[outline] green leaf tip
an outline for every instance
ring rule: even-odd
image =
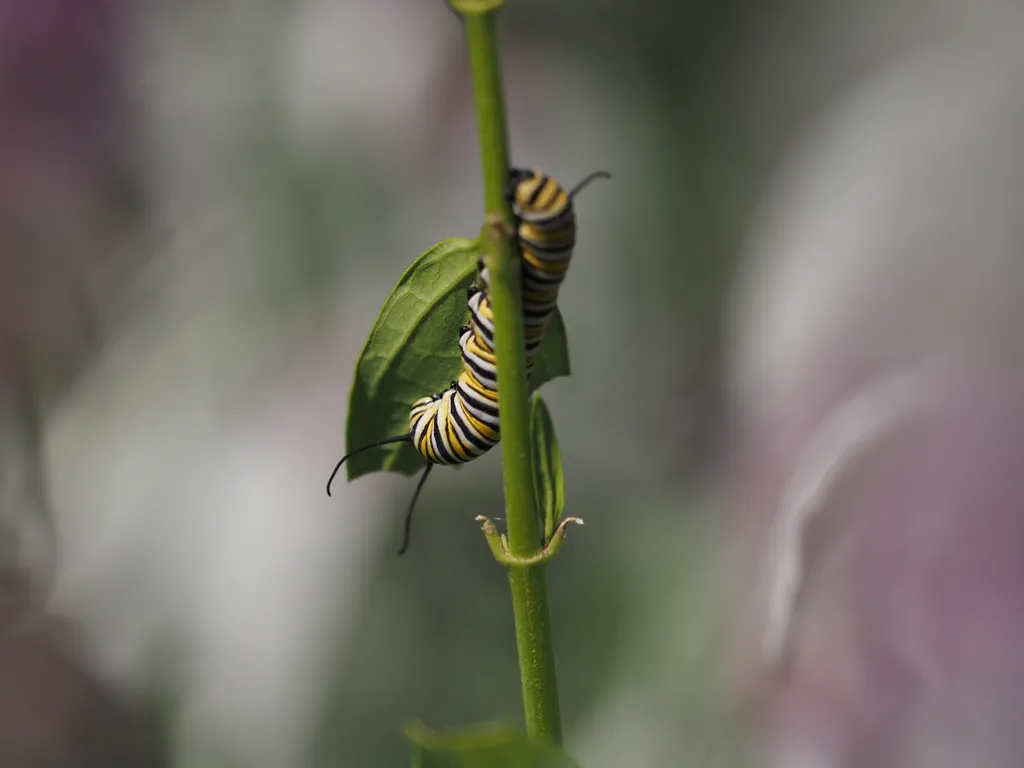
[[[565,505],[564,476],[561,456],[554,425],[547,407],[539,394],[533,394],[530,405],[530,429],[532,445],[533,478],[537,509],[542,522],[545,542],[550,540],[563,514]]]
[[[531,741],[526,734],[501,724],[489,724],[457,728],[439,732],[434,731],[419,723],[410,723],[403,730],[410,747],[411,765],[415,768],[580,768],[577,764],[555,746],[541,742]]]
[[[473,283],[481,250],[479,240],[452,238],[433,246],[416,259],[399,280],[381,309],[357,362],[350,394],[346,436],[346,453],[381,439],[407,433],[410,407],[418,398],[445,390],[461,371],[458,331],[468,320],[466,289]],[[358,454],[345,462],[349,481],[376,471],[392,471],[411,476],[422,469],[424,461],[410,444],[395,444]],[[531,383],[531,391],[557,377],[570,374],[564,324],[556,308],[537,357]]]
[[[566,330],[560,312],[557,307],[548,322],[548,325],[534,364],[534,370],[529,382],[529,392],[535,392],[544,384],[556,378],[570,375],[570,370]]]

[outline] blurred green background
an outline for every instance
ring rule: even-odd
[[[153,707],[176,765],[192,768],[404,765],[401,725],[413,717],[433,727],[520,718],[520,693],[508,589],[472,518],[503,514],[498,450],[462,469],[435,472],[420,501],[410,553],[394,557],[413,480],[396,476],[363,478],[326,499],[322,485],[341,453],[352,370],[366,335],[394,282],[417,255],[445,237],[476,235],[483,215],[473,108],[460,24],[440,0],[147,1],[128,8],[128,69],[150,210],[147,223],[153,262],[127,295],[137,297],[129,315],[50,412],[47,437],[50,481],[65,549],[55,606],[78,622],[98,669],[121,689]],[[579,198],[577,257],[561,294],[573,375],[543,387],[563,447],[568,513],[585,519],[550,570],[553,624],[568,750],[585,766],[744,766],[743,739],[721,681],[721,606],[714,584],[719,528],[714,476],[726,430],[721,380],[727,287],[744,242],[744,227],[772,169],[806,122],[840,89],[886,57],[970,23],[962,3],[707,0],[632,2],[622,0],[510,0],[499,19],[514,163],[544,168],[568,184],[597,168],[614,175]]]

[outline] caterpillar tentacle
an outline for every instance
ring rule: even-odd
[[[393,443],[404,442],[411,442],[411,437],[407,434],[387,438],[368,444],[352,451],[341,458],[335,466],[327,482],[326,490],[328,496],[331,496],[331,485],[334,479],[344,462],[351,457],[370,449]]]

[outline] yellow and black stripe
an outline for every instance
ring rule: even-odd
[[[412,511],[432,466],[467,463],[489,451],[500,441],[497,371],[498,362],[494,340],[494,317],[490,301],[488,268],[481,257],[476,286],[469,289],[470,324],[462,328],[459,339],[463,371],[445,392],[420,398],[411,406],[408,433],[379,441],[350,452],[338,462],[328,482],[328,496],[333,478],[347,458],[366,449],[397,442],[408,442],[429,462],[418,484],[406,517],[405,536],[399,555],[407,549]],[[572,202],[575,194],[594,178],[609,176],[604,172],[591,173],[570,192],[542,171],[513,169],[506,194],[516,218],[516,231],[522,253],[522,290],[527,376],[531,375],[547,325],[557,303],[559,288],[567,272],[575,243],[576,225]]]

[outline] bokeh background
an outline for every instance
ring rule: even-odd
[[[0,429],[5,441],[5,519],[50,522],[7,525],[53,585],[49,610],[68,624],[64,651],[137,721],[152,756],[123,764],[231,768],[404,765],[401,724],[412,717],[434,727],[520,718],[520,693],[508,589],[472,518],[503,514],[498,450],[460,470],[435,472],[420,501],[410,553],[394,557],[412,480],[376,475],[323,494],[325,478],[341,453],[351,372],[378,309],[406,265],[441,238],[476,234],[483,211],[475,122],[460,24],[440,0],[37,0],[0,3]],[[500,22],[513,159],[572,181],[597,168],[614,176],[580,196],[578,255],[561,295],[574,375],[544,386],[565,459],[568,513],[586,518],[549,571],[566,747],[584,766],[1011,766],[1019,745],[979,736],[989,753],[926,761],[904,744],[935,743],[936,723],[970,726],[989,711],[983,683],[958,698],[953,674],[996,647],[1013,657],[1015,635],[995,629],[954,658],[942,656],[898,693],[885,686],[907,670],[892,638],[893,618],[852,631],[842,602],[857,585],[861,608],[898,583],[931,581],[948,551],[929,550],[927,573],[899,546],[855,552],[834,570],[835,600],[820,597],[817,653],[793,685],[768,682],[756,649],[762,545],[808,434],[868,378],[970,327],[985,349],[1013,349],[1021,295],[1015,126],[1024,112],[1017,45],[1024,22],[1014,3],[995,0],[649,0],[509,0]],[[858,481],[879,491],[848,503],[895,511],[871,528],[883,541],[906,503],[934,503],[871,476]],[[1009,457],[1017,444],[1015,388],[1002,386],[1005,402],[979,395]],[[963,433],[977,404],[962,396],[963,422],[934,425],[929,445]],[[892,616],[926,611],[934,591],[908,589]],[[974,394],[1006,378],[991,365],[955,390]],[[992,523],[1013,562],[1017,530],[1002,517]],[[935,464],[895,474],[933,488]],[[58,691],[39,710],[75,722]],[[999,712],[1013,711],[1024,685],[1001,688]],[[981,574],[962,600],[972,604],[995,589]],[[1010,486],[990,506],[1012,511],[1024,497]],[[906,542],[942,538],[916,517]],[[966,495],[947,517],[960,522],[982,501]],[[890,76],[922,53],[935,57],[906,76]],[[955,614],[942,614],[926,626],[939,636]],[[994,450],[982,429],[969,455]],[[44,685],[5,677],[8,692]],[[980,461],[971,478],[982,488],[989,465]],[[906,630],[927,646],[925,622]],[[871,711],[894,728],[867,727]],[[102,738],[128,741],[126,725]]]

